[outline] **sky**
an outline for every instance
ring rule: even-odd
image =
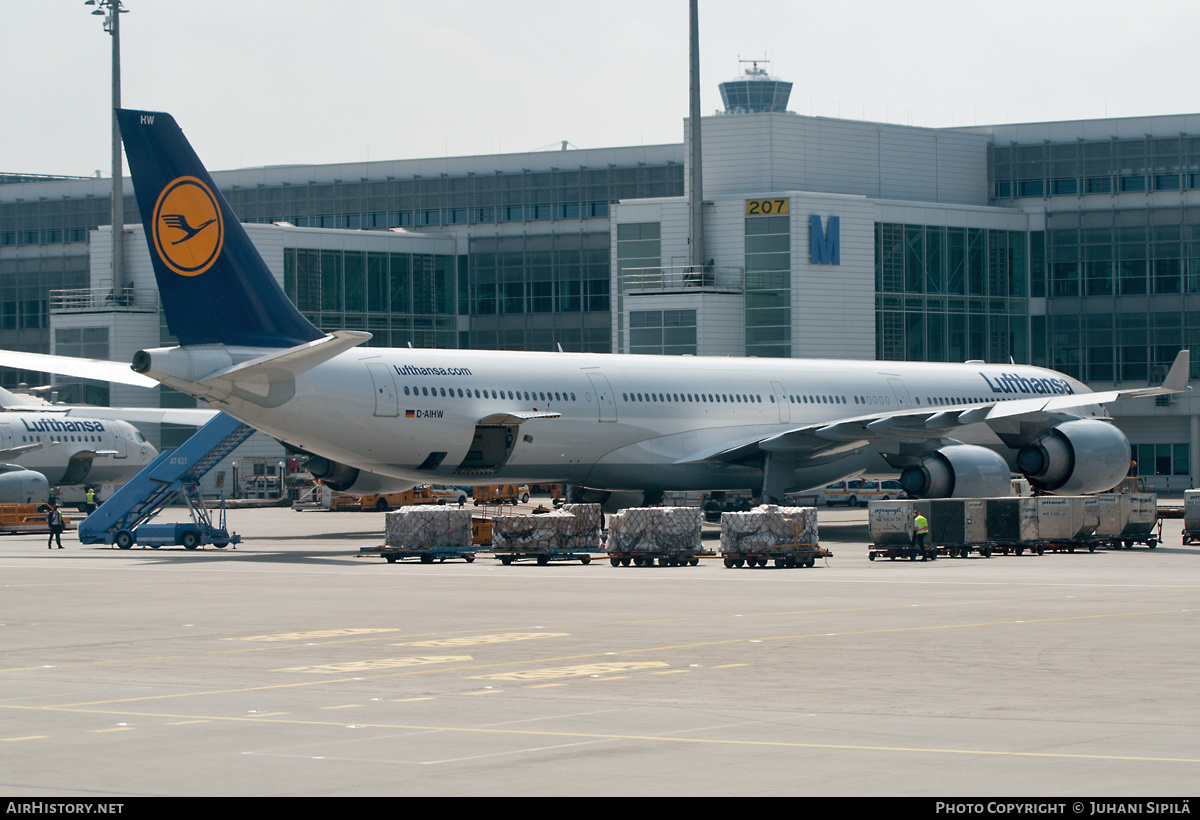
[[[320,0],[124,0],[130,12],[121,17],[123,105],[172,113],[210,170],[297,163],[332,163],[558,149],[564,139],[577,148],[679,143],[688,107],[688,3],[684,0],[504,0]],[[738,76],[740,59],[768,59],[770,73],[794,83],[789,109],[797,113],[933,127],[1200,112],[1200,50],[1193,45],[1200,26],[1200,3],[1152,0],[1135,4],[1110,0],[917,0],[810,2],[775,0],[700,0],[701,106],[705,116],[721,108],[718,83]],[[110,38],[82,0],[0,0],[6,35],[0,53],[0,172],[88,175],[110,173]]]

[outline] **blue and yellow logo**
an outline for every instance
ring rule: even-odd
[[[223,221],[217,199],[208,186],[196,177],[184,176],[174,180],[164,188],[155,206],[153,224],[153,244],[161,260],[175,273],[185,276],[197,276],[207,271],[219,256],[222,247],[224,234]]]

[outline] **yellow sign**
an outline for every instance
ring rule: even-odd
[[[619,673],[665,667],[669,664],[662,662],[606,662],[578,666],[554,667],[516,672],[477,676],[473,679],[520,681],[538,681],[577,677],[604,676]]]
[[[155,206],[152,224],[154,248],[160,258],[172,271],[184,276],[197,276],[207,271],[219,256],[223,242],[223,222],[217,198],[205,183],[194,177],[182,176],[169,183],[161,193]]]
[[[435,647],[448,647],[510,642],[550,637],[562,637],[569,636],[569,633],[560,633],[539,632],[535,633],[502,633],[491,635],[474,636],[431,640],[396,644],[390,644],[394,646]]]
[[[749,216],[762,215],[785,215],[789,213],[788,207],[789,201],[786,197],[776,199],[758,199],[745,201],[745,215]]]

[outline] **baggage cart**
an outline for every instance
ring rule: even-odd
[[[1136,544],[1144,544],[1153,550],[1161,541],[1161,522],[1157,515],[1157,495],[1149,493],[1108,493],[1095,496],[1100,520],[1095,532],[1096,541],[1112,549],[1130,549]],[[1185,531],[1187,525],[1185,516]]]
[[[986,523],[987,541],[992,547],[993,552],[999,552],[1005,555],[1014,554],[1020,556],[1028,550],[1031,554],[1042,555],[1045,551],[1044,545],[1039,545],[1037,505],[1037,497],[1006,497],[989,499],[985,501],[987,519]]]
[[[458,559],[471,563],[475,561],[475,551],[445,548],[429,545],[413,544],[405,546],[390,546],[385,544],[373,547],[362,547],[359,551],[360,556],[366,556],[377,555],[384,558],[388,563],[395,563],[408,559],[416,559],[421,563],[430,564],[436,562],[443,563],[447,560]]]
[[[748,512],[723,513],[721,517],[721,554],[726,568],[765,567],[771,562],[777,568],[814,567],[818,557],[825,558],[833,553],[819,546],[816,507],[780,507],[773,505],[762,505]]]
[[[519,514],[496,517],[492,522],[492,554],[505,565],[524,560],[534,560],[539,565],[546,565],[552,562],[577,560],[586,565],[591,562],[591,553],[599,549],[599,530],[600,512],[599,505],[584,504],[580,505],[565,505],[559,509],[541,514]]]
[[[933,544],[937,543],[934,530],[936,518],[931,518],[931,501],[897,500],[893,501],[873,501],[868,503],[868,516],[871,544],[868,554],[869,560],[874,561],[878,558],[885,558],[889,560],[935,560],[939,553]],[[930,521],[930,543],[920,550],[916,545],[914,511],[921,511]],[[947,522],[942,525],[950,530],[961,529],[961,522],[957,525],[953,522],[954,516],[948,511],[945,516]]]
[[[442,562],[452,559],[463,559],[469,563],[474,561],[476,550],[473,540],[475,530],[470,512],[464,509],[441,506],[415,506],[387,512],[385,519],[385,542],[383,546],[362,548],[360,554],[378,554],[390,563],[413,557],[422,563]]]
[[[1037,500],[1038,532],[1037,544],[1043,551],[1066,552],[1072,553],[1083,548],[1094,551],[1097,544],[1095,533],[1099,523],[1099,506],[1096,496],[1038,496]]]
[[[1200,490],[1186,490],[1184,494],[1184,523],[1182,533],[1182,545],[1188,545],[1200,540]]]
[[[608,534],[605,550],[613,567],[635,565],[639,567],[697,566],[702,549],[701,535],[704,513],[700,506],[652,507],[628,508],[610,516]]]

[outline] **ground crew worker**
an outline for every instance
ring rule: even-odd
[[[928,520],[922,515],[918,511],[914,511],[914,515],[915,537],[917,549],[923,554],[925,550],[925,542],[929,534],[930,529]]]
[[[57,541],[58,550],[64,548],[61,542],[61,534],[65,528],[64,520],[62,515],[53,498],[49,501],[49,509],[47,513],[47,518],[49,529],[48,549],[53,549],[53,544]]]
[[[85,503],[86,511],[89,515],[96,510],[96,495],[94,487],[89,487],[85,496]]]

